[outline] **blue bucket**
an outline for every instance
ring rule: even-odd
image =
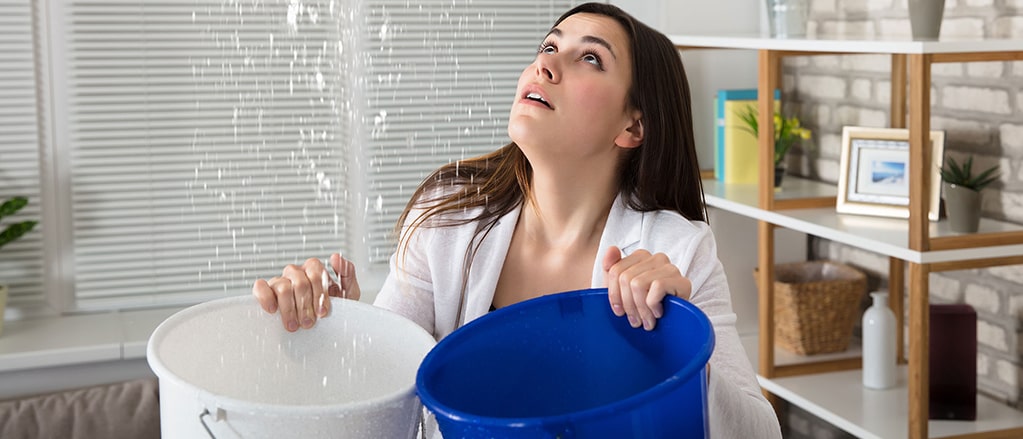
[[[707,436],[707,392],[706,365],[714,346],[713,330],[707,316],[690,302],[670,296],[664,300],[664,313],[652,332],[630,327],[627,319],[612,314],[605,289],[593,289],[548,295],[496,310],[461,327],[440,341],[427,355],[419,367],[416,383],[418,395],[425,406],[434,413],[444,438],[563,438],[586,437],[698,438]]]

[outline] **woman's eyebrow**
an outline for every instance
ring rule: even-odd
[[[581,39],[584,43],[588,43],[600,45],[608,50],[614,59],[618,59],[617,58],[610,44],[605,40],[599,37],[588,35],[581,37]],[[554,28],[546,35],[550,36],[552,35],[560,39],[563,35],[563,33],[559,28]]]

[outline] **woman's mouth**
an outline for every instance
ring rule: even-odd
[[[548,108],[553,109],[549,102],[546,101],[540,93],[534,92],[530,92],[525,95],[525,99],[537,102],[542,104]]]

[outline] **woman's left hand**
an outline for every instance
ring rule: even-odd
[[[692,284],[669,259],[664,253],[653,254],[645,250],[638,250],[623,259],[619,247],[612,246],[604,253],[603,266],[610,304],[615,315],[620,316],[627,315],[632,327],[637,328],[642,325],[646,330],[653,330],[657,321],[663,314],[662,300],[669,294],[688,300],[691,294]]]

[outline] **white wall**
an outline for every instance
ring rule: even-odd
[[[738,32],[757,33],[761,29],[763,1],[739,0],[718,0],[710,2],[699,2],[680,0],[613,0],[609,2],[626,10],[642,21],[666,34],[711,34],[725,32]],[[700,50],[682,54],[692,94],[692,105],[698,157],[702,169],[711,169],[713,165],[713,98],[717,89],[754,88],[757,83],[757,56],[755,51]]]

